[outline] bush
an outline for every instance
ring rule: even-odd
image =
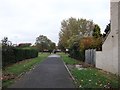
[[[17,61],[22,61],[20,60],[26,59],[33,58],[38,56],[38,51],[34,49],[20,49],[18,48],[14,50],[15,52],[15,57]]]
[[[4,66],[15,63],[19,61],[21,61],[27,59],[34,58],[38,56],[38,51],[35,49],[25,49],[19,48],[9,47],[2,50],[2,65]]]
[[[85,51],[83,50],[78,49],[80,48],[78,44],[79,43],[75,43],[72,45],[71,46],[69,49],[69,56],[73,58],[78,60],[83,61],[85,60]]]
[[[11,63],[15,63],[16,62],[15,59],[14,49],[11,47],[6,47],[8,48],[3,48],[2,51],[2,65],[5,66]]]
[[[69,56],[72,58],[82,61],[86,60],[85,59],[85,52],[84,51],[80,51],[72,49],[69,51]]]

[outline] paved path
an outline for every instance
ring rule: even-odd
[[[11,88],[75,88],[75,86],[72,79],[71,78],[62,61],[58,55],[50,55],[46,60],[35,67],[35,69],[29,72],[23,76],[23,77],[10,87]]]

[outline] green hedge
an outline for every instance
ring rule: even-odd
[[[69,50],[69,55],[70,57],[81,61],[85,61],[85,53],[86,52],[82,51],[71,50],[70,52]]]
[[[8,47],[3,49],[2,50],[2,66],[5,66],[11,63],[15,63],[15,58],[14,49],[10,47]]]
[[[9,48],[2,49],[2,63],[3,67],[7,65],[15,63],[19,61],[21,61],[27,59],[34,58],[38,56],[38,51],[35,49],[25,49],[19,48],[7,47]]]
[[[85,61],[85,50],[80,49],[79,43],[77,42],[73,43],[69,48],[69,52],[68,52],[70,57],[74,58],[75,59],[82,61]]]

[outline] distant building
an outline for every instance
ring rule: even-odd
[[[17,44],[13,44],[14,47],[19,46]]]
[[[22,43],[18,44],[18,47],[27,47],[31,46],[31,43]]]

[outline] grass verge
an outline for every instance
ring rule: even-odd
[[[107,73],[103,73],[100,71],[96,69],[92,68],[90,68],[79,70],[75,68],[71,71],[73,76],[75,77],[78,84],[80,88],[118,88],[118,78],[115,76],[111,74],[110,76],[110,74],[108,75]]]
[[[76,85],[80,87],[78,88],[118,88],[119,84],[118,86],[118,77],[116,75],[106,72],[102,70],[97,69],[92,67],[86,67],[79,70],[75,67],[75,64],[83,64],[83,62],[76,61],[76,60],[69,57],[68,56],[68,55],[63,53],[59,53],[59,54],[64,62],[68,64],[67,65],[70,70],[71,73],[75,79],[75,81],[76,81],[78,85]],[[69,64],[70,65],[72,65],[72,68],[69,68]]]
[[[39,56],[36,58],[25,60],[19,62],[9,66],[5,67],[2,72],[3,74],[2,87],[7,87],[11,85],[13,82],[14,84],[14,79],[24,73],[28,71],[33,68],[36,64],[38,64],[44,60],[44,59],[48,57],[49,53],[45,53],[41,54],[39,52]]]
[[[66,65],[69,64],[67,65],[72,65],[79,64],[81,62],[79,61],[78,61],[72,58],[68,57],[68,54],[60,53],[57,54],[60,55],[62,59],[65,63]]]

